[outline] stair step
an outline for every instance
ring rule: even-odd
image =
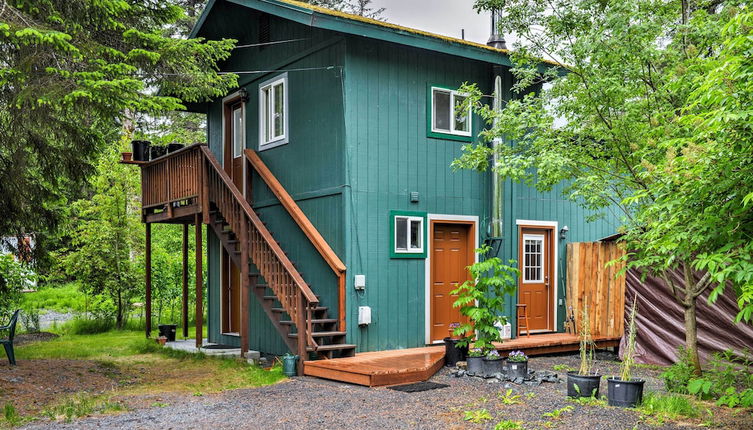
[[[336,319],[331,319],[327,318],[329,319],[312,319],[311,322],[313,324],[331,324],[336,323],[339,321]],[[282,325],[294,325],[294,322],[289,320],[278,321]]]
[[[262,297],[264,298],[262,299],[267,300],[277,300],[277,296],[273,295],[266,295]]]
[[[348,350],[355,349],[358,345],[350,344],[333,344],[329,345],[320,345],[316,351],[327,351]],[[311,352],[315,350],[311,347],[307,347],[307,351]]]
[[[338,331],[329,331],[327,332],[313,332],[312,335],[314,337],[326,337],[343,336],[347,334],[346,332]],[[287,337],[295,338],[299,337],[297,333],[292,333],[287,335],[289,336]]]
[[[285,309],[283,308],[272,308],[271,310],[272,312],[281,313],[286,313]],[[328,310],[328,307],[317,307],[313,308],[313,311],[324,311]]]

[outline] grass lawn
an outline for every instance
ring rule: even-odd
[[[198,396],[233,389],[254,387],[272,384],[284,379],[280,367],[265,370],[237,359],[217,358],[166,349],[145,338],[142,331],[110,331],[102,334],[82,335],[64,334],[57,339],[18,346],[16,350],[18,366],[11,368],[5,362],[0,368],[0,407],[4,407],[4,420],[0,417],[0,427],[16,425],[34,419],[68,419],[97,413],[112,413],[144,405],[149,406],[155,402],[154,398],[179,393],[187,393]]]
[[[63,313],[66,312],[84,312],[87,301],[87,297],[79,288],[77,283],[72,282],[61,285],[49,285],[41,288],[36,291],[24,294],[21,305],[25,309],[38,309],[51,310]],[[88,301],[92,300],[89,297]]]

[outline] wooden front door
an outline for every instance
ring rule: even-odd
[[[238,98],[225,103],[224,110],[224,141],[224,155],[223,159],[224,169],[231,178],[238,189],[243,192],[242,186],[243,182],[243,151],[245,148],[245,123],[243,104],[241,100]]]
[[[519,285],[519,294],[518,303],[526,305],[531,332],[554,331],[554,290],[553,275],[554,227],[520,227],[519,258],[521,270]]]
[[[453,303],[457,300],[457,296],[449,293],[471,277],[467,267],[474,263],[474,245],[475,229],[473,224],[432,221],[431,226],[431,274],[430,285],[431,291],[430,342],[433,343],[441,340],[450,335],[450,324],[466,322],[467,318],[460,314],[458,308],[453,307]]]
[[[225,171],[243,194],[243,149],[245,148],[244,115],[243,103],[239,97],[226,102],[224,106],[224,147],[223,166]],[[228,256],[227,251],[223,249],[222,256],[222,271],[221,282],[222,288],[221,301],[222,333],[240,333],[241,311],[240,305],[241,301],[240,271]]]

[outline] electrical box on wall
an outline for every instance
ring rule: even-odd
[[[355,275],[354,286],[355,290],[364,290],[366,281],[365,280],[365,275]]]
[[[358,309],[358,326],[365,326],[371,324],[371,308],[368,306],[360,306]]]
[[[500,334],[501,339],[510,339],[512,336],[511,324],[509,323],[503,325],[499,322],[497,322],[496,324],[495,322],[495,327],[499,330]]]

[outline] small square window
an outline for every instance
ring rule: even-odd
[[[471,125],[472,113],[470,107],[462,111],[458,110],[467,99],[467,95],[456,91],[437,87],[431,87],[431,131],[435,133],[466,137],[471,137]]]
[[[425,258],[425,215],[421,213],[409,212],[391,212],[391,218],[392,246],[391,253],[393,258]]]
[[[288,112],[287,73],[272,80],[262,83],[259,88],[259,149],[265,149],[288,143]]]

